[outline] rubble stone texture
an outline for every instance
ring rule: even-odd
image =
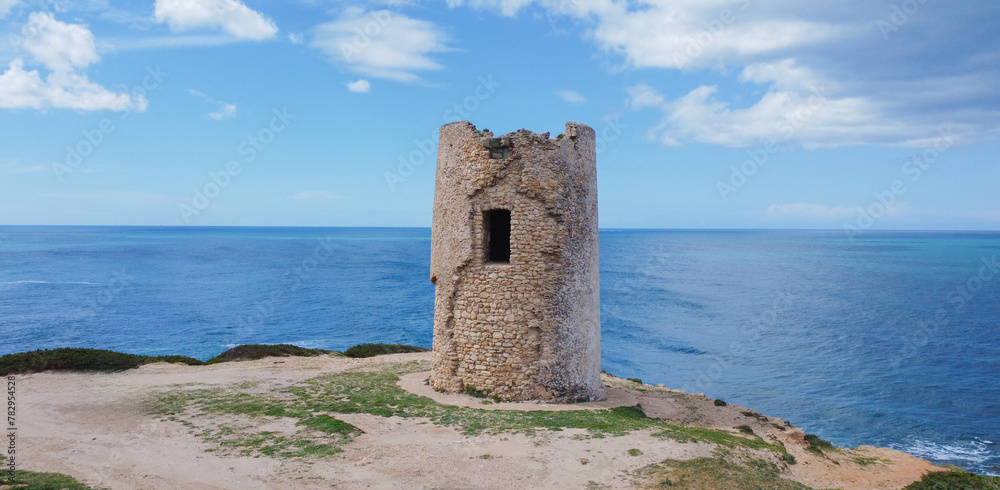
[[[597,401],[606,398],[600,378],[600,330],[595,130],[585,125],[569,121],[561,138],[522,130],[496,138],[487,130],[479,131],[468,120],[444,125],[440,131],[432,229],[431,281],[436,285],[432,375],[429,382],[434,388],[452,392],[478,392],[508,400],[543,400],[553,402]],[[495,210],[509,210],[509,262],[503,262],[504,216]],[[503,242],[498,255],[491,258],[490,241]]]

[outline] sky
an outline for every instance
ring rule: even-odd
[[[1000,230],[1000,3],[991,0],[954,2],[936,0],[808,2],[785,0],[396,0],[392,1],[254,0],[0,0],[0,225],[333,226],[430,226],[438,127],[462,119],[498,134],[524,129],[558,135],[569,120],[588,124],[596,130],[601,228],[775,228],[836,229],[855,236],[870,230]]]

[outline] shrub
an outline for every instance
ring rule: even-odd
[[[156,362],[164,362],[177,364],[198,365],[206,364],[204,362],[191,357],[178,355],[165,355],[163,356],[149,357],[149,363]]]
[[[750,426],[746,425],[739,425],[737,428],[739,432],[750,435],[753,435],[754,433],[753,429]]]
[[[213,364],[222,362],[244,360],[254,360],[269,357],[286,357],[295,356],[308,357],[321,355],[328,352],[320,349],[310,349],[288,344],[276,344],[272,345],[258,344],[247,344],[234,347],[205,362],[205,364]]]
[[[627,381],[631,381],[631,382],[639,384],[643,384],[642,380],[638,378],[626,378]]]
[[[935,472],[928,473],[920,480],[905,487],[904,490],[938,490],[961,489],[1000,489],[1000,478],[996,477],[990,477],[973,474],[957,468],[951,471]]]
[[[4,355],[0,359],[0,375],[40,372],[50,370],[85,371],[96,371],[103,372],[124,370],[155,362],[167,362],[200,365],[202,361],[184,356],[150,356],[129,354],[107,350],[84,348],[56,348]]]
[[[715,399],[714,401],[714,405],[717,406],[722,407],[728,405],[726,404],[728,403],[723,400],[719,399]]]
[[[422,352],[428,352],[430,349],[415,346],[404,345],[402,344],[367,343],[352,346],[343,353],[348,357],[355,358],[362,358],[373,357],[379,355],[403,353]]]
[[[823,454],[823,449],[835,449],[835,446],[831,443],[813,434],[806,434],[804,438],[808,445],[807,450],[819,454]]]

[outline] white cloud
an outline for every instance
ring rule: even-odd
[[[349,91],[359,93],[366,93],[370,91],[371,85],[366,79],[359,79],[359,80],[352,82],[347,83],[346,85]]]
[[[741,81],[769,84],[768,90],[752,105],[734,108],[727,102],[718,99],[718,86],[703,85],[672,101],[668,101],[656,90],[646,85],[637,85],[626,90],[630,97],[628,103],[633,108],[656,107],[664,113],[663,122],[650,130],[656,139],[672,147],[688,140],[730,147],[750,147],[769,140],[780,143],[794,143],[806,148],[832,147],[871,144],[881,144],[920,147],[938,138],[939,125],[938,121],[897,121],[887,116],[881,105],[862,97],[833,96],[835,85],[823,81],[814,73],[788,60],[772,63],[761,63],[748,66],[737,76]]]
[[[35,60],[54,71],[63,72],[78,68],[84,68],[90,64],[99,60],[92,33],[84,26],[64,23],[56,20],[52,14],[43,12],[37,12],[30,14],[28,23],[23,30],[35,34],[26,38],[23,43],[23,48],[32,54]]]
[[[578,92],[571,90],[558,90],[553,93],[565,101],[572,103],[585,103],[588,99],[584,96]]]
[[[155,0],[154,16],[157,22],[167,24],[171,30],[180,32],[194,29],[221,28],[224,32],[241,39],[261,40],[274,37],[279,32],[273,21],[236,0]]]
[[[133,110],[141,113],[146,109],[148,102],[142,95],[131,96],[126,92],[116,93],[90,81],[86,75],[72,72],[56,72],[49,74],[44,81],[37,70],[25,71],[22,58],[15,58],[0,76],[0,109],[37,109],[56,108],[88,111],[107,110],[116,111]]]
[[[994,140],[1000,136],[1000,103],[994,87],[1000,86],[996,49],[1000,34],[988,21],[1000,15],[1000,4],[987,0],[971,0],[958,7],[943,3],[920,2],[919,12],[908,14],[902,26],[893,21],[891,37],[879,30],[898,8],[891,0],[850,0],[820,4],[781,0],[761,3],[748,0],[447,0],[450,6],[466,5],[512,16],[534,3],[556,29],[556,22],[574,22],[599,51],[620,60],[614,70],[648,68],[694,73],[698,78],[671,77],[673,87],[687,80],[697,80],[685,96],[677,97],[668,108],[650,90],[629,93],[632,108],[657,107],[664,111],[663,121],[651,130],[665,144],[700,142],[737,146],[754,145],[759,138],[785,138],[808,148],[853,145],[919,146],[935,136],[939,124],[948,123],[962,129],[964,141]],[[789,111],[801,111],[818,86],[823,88],[824,107],[793,133],[775,128]],[[704,82],[708,76],[719,78],[719,82]]]
[[[403,14],[382,10],[369,12],[357,7],[349,7],[336,20],[321,24],[315,28],[310,45],[323,51],[335,61],[342,64],[353,72],[370,77],[406,82],[420,80],[416,72],[442,69],[441,65],[429,57],[430,53],[447,51],[447,36],[433,23],[408,17]]]
[[[39,109],[56,108],[89,111],[104,110],[121,111],[125,110],[144,111],[148,102],[141,93],[133,96],[126,92],[113,92],[89,80],[86,74],[79,71],[99,60],[93,35],[85,26],[60,22],[50,13],[36,12],[29,15],[29,20],[21,31],[33,33],[21,45],[37,62],[52,71],[43,78],[37,69],[26,69],[23,57],[15,57],[0,76],[0,109]]]
[[[304,37],[302,34],[296,33],[292,33],[288,35],[289,41],[293,43],[294,44],[302,44],[304,41]]]
[[[10,64],[5,72],[0,75],[0,108],[11,109],[31,108],[42,109],[50,107],[90,111],[97,110],[109,110],[116,111],[129,110],[144,111],[147,105],[146,99],[139,94],[134,98],[125,93],[115,93],[89,81],[86,75],[70,72],[60,72],[50,73],[43,81],[37,70],[25,71],[22,58],[16,58]]]
[[[303,201],[307,200],[318,201],[327,201],[341,198],[341,196],[336,195],[328,191],[302,191],[285,198],[291,200]]]
[[[8,14],[10,10],[20,2],[20,0],[0,0],[0,19],[2,19]]]

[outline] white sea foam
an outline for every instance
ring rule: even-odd
[[[977,464],[981,464],[996,456],[994,449],[990,447],[993,442],[980,440],[974,440],[962,443],[946,444],[916,439],[906,443],[889,445],[890,447],[918,457],[940,461],[959,461]]]

